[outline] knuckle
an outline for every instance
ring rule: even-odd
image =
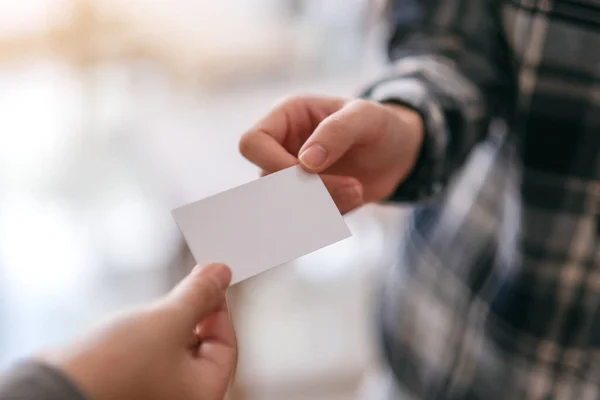
[[[347,103],[346,107],[351,110],[353,111],[360,112],[367,112],[373,108],[374,104],[370,101],[362,99],[354,99]]]
[[[327,132],[328,136],[340,137],[344,137],[346,135],[350,128],[348,123],[344,117],[341,117],[333,115],[325,121],[323,127],[325,132]]]
[[[251,154],[258,136],[261,134],[257,131],[252,130],[245,133],[241,136],[240,140],[238,145],[239,151],[244,157],[248,158]]]
[[[294,95],[290,96],[286,96],[281,99],[277,102],[276,108],[281,109],[288,109],[297,107],[301,105],[304,101],[304,96],[297,95]]]

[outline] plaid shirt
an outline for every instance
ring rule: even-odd
[[[394,200],[416,202],[402,245],[401,254],[384,285],[380,314],[383,349],[396,380],[420,399],[600,399],[600,222],[600,0],[396,0],[391,5],[392,32],[388,50],[393,63],[390,73],[366,90],[365,98],[407,105],[421,113],[425,123],[425,144],[411,176],[398,188]]]

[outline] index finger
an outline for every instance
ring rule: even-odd
[[[288,152],[281,144],[277,142],[275,138],[262,129],[248,131],[240,141],[240,151],[243,156],[258,167],[265,171],[272,172],[278,171],[292,166],[298,164],[297,158]]]
[[[232,348],[236,348],[236,340],[232,322],[228,309],[227,300],[223,299],[222,303],[217,311],[206,318],[197,325],[196,330],[197,339],[200,341],[213,341],[218,342],[228,347]]]
[[[345,99],[322,96],[299,96],[284,100],[271,111],[252,128],[242,136],[239,145],[240,151],[244,157],[265,171],[274,172],[298,164],[297,155],[303,144],[322,120],[342,107],[345,103]]]

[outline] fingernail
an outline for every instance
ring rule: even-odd
[[[201,268],[200,275],[212,278],[217,282],[220,288],[224,290],[228,287],[232,277],[231,271],[229,267],[223,264],[210,264],[199,268]]]
[[[361,186],[356,185],[349,186],[343,187],[334,191],[333,196],[335,200],[349,202],[353,203],[362,200],[363,195]]]
[[[328,154],[325,148],[318,144],[314,144],[300,154],[299,158],[302,163],[308,168],[316,170],[320,168],[325,162],[327,158]]]

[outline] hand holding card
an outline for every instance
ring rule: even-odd
[[[350,231],[318,175],[305,172],[302,168],[295,166],[216,195],[173,210],[173,215],[186,240],[197,263],[203,265],[218,262],[226,263],[232,270],[233,276],[232,283],[237,283],[269,269],[351,236]]]

